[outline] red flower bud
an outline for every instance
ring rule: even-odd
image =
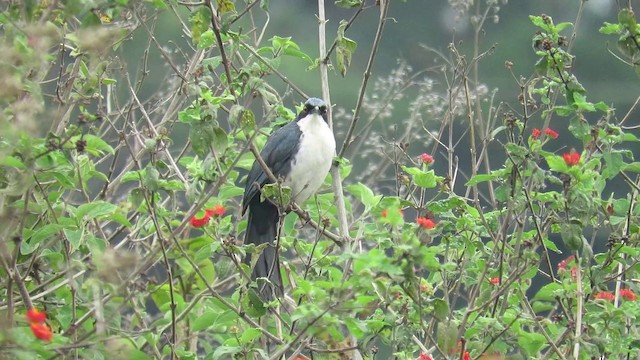
[[[38,338],[42,340],[49,341],[51,341],[53,334],[51,330],[45,323],[41,322],[33,322],[29,325],[34,335]]]
[[[537,128],[534,128],[532,131],[532,135],[531,135],[533,139],[539,139],[539,138],[541,134],[541,130]]]
[[[430,164],[434,162],[434,158],[430,155],[426,153],[424,153],[420,155],[420,159],[423,163]]]
[[[31,323],[41,323],[46,321],[46,313],[42,311],[40,311],[34,308],[30,308],[27,312],[26,316],[27,320]]]
[[[416,219],[416,223],[421,227],[425,229],[430,229],[434,228],[437,224],[431,219],[424,217],[419,217]]]
[[[569,153],[565,153],[563,154],[563,158],[565,162],[568,166],[571,166],[578,165],[580,161],[580,153],[578,153],[574,150],[573,150]]]
[[[545,134],[550,137],[554,139],[558,138],[559,136],[559,134],[555,131],[549,128],[545,129]]]
[[[620,290],[620,294],[623,299],[630,301],[635,301],[637,298],[636,294],[631,290],[626,288]]]

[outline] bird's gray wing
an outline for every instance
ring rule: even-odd
[[[295,120],[272,133],[260,154],[262,158],[275,176],[284,176],[289,173],[291,166],[291,161],[299,149],[300,138],[302,133]],[[251,199],[258,194],[263,185],[271,182],[258,162],[259,161],[255,161],[247,177],[243,201],[242,213],[244,213]]]

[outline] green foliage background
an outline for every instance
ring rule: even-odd
[[[561,1],[511,2],[490,0],[438,2],[341,0],[334,3],[249,1],[71,0],[67,1],[9,1],[2,3],[0,55],[0,220],[0,357],[13,359],[288,358],[500,358],[634,358],[640,355],[636,323],[639,261],[637,119],[640,29],[631,2]],[[263,249],[241,243],[246,223],[239,212],[244,176],[272,130],[293,119],[304,98],[319,95],[334,104],[332,120],[339,146],[334,168],[319,195],[282,218],[279,240],[287,296],[268,303],[259,298],[242,257]],[[33,307],[46,311],[53,338],[49,343],[35,337],[24,314]],[[190,226],[190,219],[220,204],[227,211],[201,228]],[[418,225],[417,217],[436,221],[434,229]],[[434,163],[420,161],[420,153],[432,154]],[[559,138],[543,134],[547,128],[559,132]]]

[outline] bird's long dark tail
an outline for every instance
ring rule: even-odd
[[[279,257],[276,249],[275,240],[277,233],[279,218],[278,207],[268,201],[260,202],[260,196],[255,196],[249,205],[248,223],[245,238],[245,243],[252,243],[256,245],[267,243],[269,244],[260,254],[252,273],[252,280],[259,278],[268,278],[271,283],[271,286],[265,282],[258,282],[260,293],[265,300],[271,300],[282,295],[282,283],[280,271]],[[252,263],[250,257],[247,257],[248,264]]]

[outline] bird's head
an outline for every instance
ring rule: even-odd
[[[318,98],[309,98],[305,103],[301,112],[299,115],[299,120],[311,114],[315,114],[320,115],[327,122],[327,107],[326,103],[322,100]]]

